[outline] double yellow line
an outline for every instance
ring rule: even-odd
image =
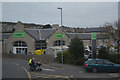
[[[49,75],[49,74],[39,74],[39,73],[31,72],[32,74],[35,74],[36,76],[34,78],[41,77],[41,76],[47,76],[48,79],[49,77],[54,77],[55,78],[56,77],[56,78],[69,78],[67,76]],[[37,75],[38,75],[38,76]],[[44,77],[43,77],[44,78]]]
[[[30,80],[31,80],[31,76],[29,72],[23,67],[22,67],[27,74],[29,79]],[[12,63],[18,65],[16,66],[21,66],[19,64],[12,62]]]
[[[29,72],[23,67],[22,67],[28,75],[29,80],[31,80],[31,76]]]

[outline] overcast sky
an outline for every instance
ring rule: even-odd
[[[60,10],[56,9],[59,7],[62,7],[63,11],[63,24],[64,26],[73,27],[94,27],[102,25],[104,25],[106,22],[113,23],[118,20],[118,3],[116,2],[3,2],[2,5],[2,21],[16,22],[19,21],[23,22],[28,23],[45,24],[59,24],[60,26],[60,21],[61,17]]]

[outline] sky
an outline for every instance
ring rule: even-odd
[[[45,25],[46,24],[57,24],[61,25],[61,11],[58,9],[56,8],[61,7],[62,9],[62,14],[63,20],[62,18],[63,24],[64,26],[73,27],[78,27],[82,28],[87,27],[98,27],[104,25],[106,23],[113,23],[118,20],[118,3],[116,2],[2,2],[2,21],[12,22],[16,22],[20,21],[24,23],[32,23]]]

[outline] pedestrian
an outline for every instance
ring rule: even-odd
[[[22,50],[22,54],[26,53],[25,52],[25,50]]]
[[[11,54],[11,50],[10,49],[9,54]]]
[[[35,65],[34,58],[32,58],[30,59],[28,64],[30,65],[28,66],[32,66],[35,70]]]

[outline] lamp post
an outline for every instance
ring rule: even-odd
[[[61,28],[62,26],[62,8],[56,8],[60,10],[61,10]]]
[[[119,62],[120,58],[120,19],[118,19],[118,65],[120,62],[120,60]]]
[[[63,42],[62,42],[61,43],[62,55],[61,53],[62,60],[61,60],[63,64]],[[62,8],[58,7],[60,8],[56,8],[60,10],[61,10],[61,29],[62,27]],[[62,38],[61,40],[62,41]]]

